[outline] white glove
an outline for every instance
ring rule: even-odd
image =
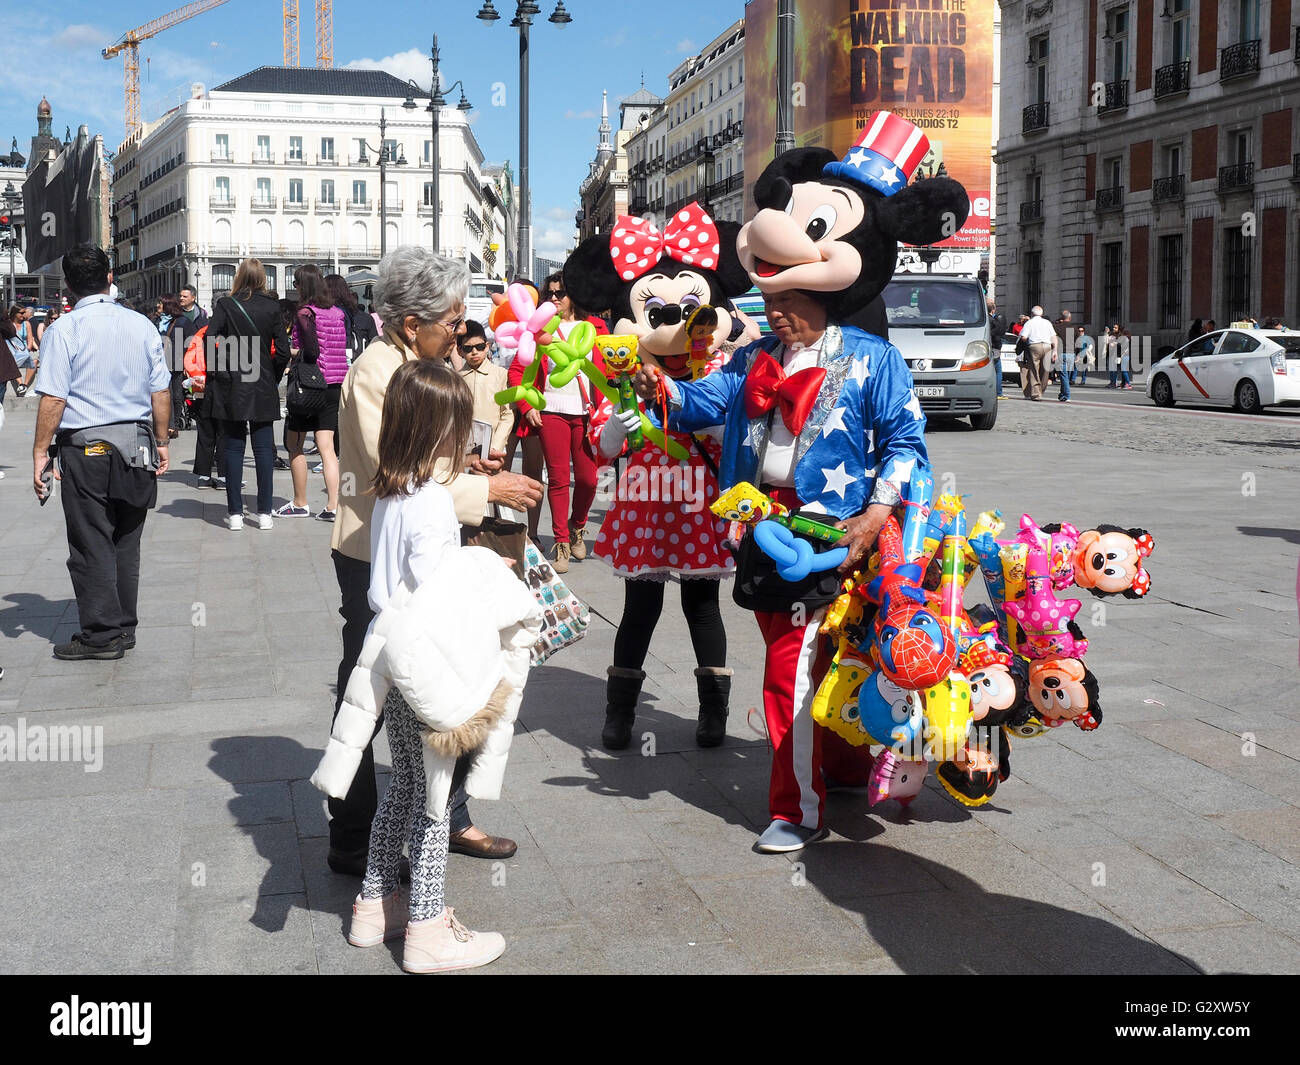
[[[640,424],[640,414],[638,410],[615,410],[602,429],[599,441],[600,451],[605,458],[614,458],[622,451],[624,443],[631,431]]]

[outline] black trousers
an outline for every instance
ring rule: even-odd
[[[638,670],[643,667],[654,631],[662,611],[666,581],[627,579],[625,583],[625,607],[615,638],[614,666]],[[726,633],[719,606],[719,580],[715,578],[688,578],[680,581],[681,604],[699,666],[724,667],[726,662]]]
[[[125,505],[108,499],[110,463],[118,461],[112,453],[87,456],[83,447],[61,446],[59,454],[62,476],[61,491],[69,548],[68,566],[78,607],[82,642],[100,648],[122,634],[133,634],[136,628],[141,536],[148,508]]]
[[[358,660],[368,628],[375,615],[369,605],[368,594],[371,572],[370,563],[354,559],[334,549],[331,553],[341,594],[340,615],[343,619],[343,655],[338,666],[335,718],[339,712],[348,680]],[[382,713],[376,723],[375,732],[362,754],[359,767],[347,794],[343,799],[328,798],[330,845],[332,849],[350,852],[368,849],[372,822],[379,806],[373,752],[373,739],[383,725]],[[462,782],[471,760],[467,756],[458,761],[449,802],[452,834],[463,831],[472,825]]]
[[[214,468],[218,477],[224,478],[226,469],[225,448],[218,445],[220,423],[210,416],[211,406],[201,404],[195,407],[197,435],[194,465],[195,477],[211,476]]]

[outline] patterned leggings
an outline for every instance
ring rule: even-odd
[[[423,745],[416,717],[396,688],[389,691],[383,710],[392,760],[392,776],[372,825],[366,873],[360,893],[365,900],[388,896],[399,888],[399,866],[404,842],[409,844],[411,877],[409,907],[410,921],[421,921],[436,917],[443,909],[449,840],[449,817],[436,821],[426,815],[426,785],[423,762]]]

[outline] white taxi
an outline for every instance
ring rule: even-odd
[[[1267,406],[1300,405],[1300,332],[1230,328],[1209,333],[1190,342],[1154,364],[1147,378],[1146,393],[1158,406],[1171,407],[1177,402],[1204,405],[1230,405],[1244,413],[1257,413]]]

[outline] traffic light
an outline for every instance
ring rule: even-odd
[[[0,210],[0,232],[8,232],[11,226],[11,216],[8,210]]]

